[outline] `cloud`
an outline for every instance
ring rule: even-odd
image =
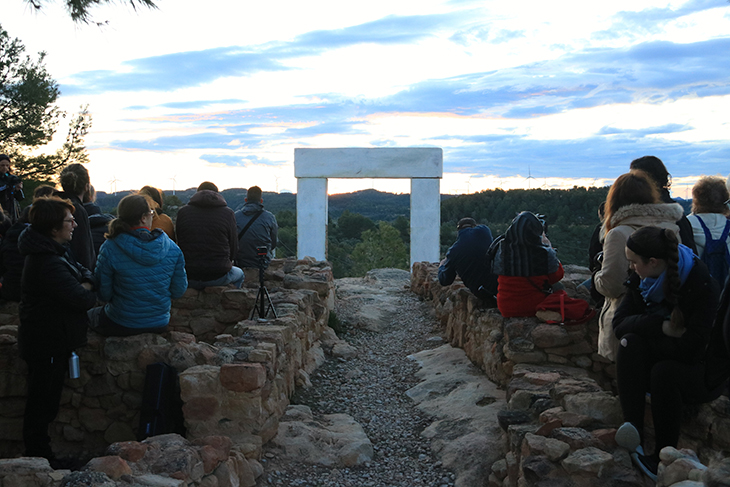
[[[254,165],[280,166],[286,163],[286,161],[275,161],[267,158],[263,158],[253,155],[236,155],[214,154],[205,154],[200,156],[200,159],[211,163],[220,164],[224,164],[228,166],[239,167]]]
[[[635,137],[643,137],[650,135],[674,133],[688,131],[694,129],[691,126],[679,124],[667,124],[659,127],[650,127],[642,129],[620,129],[612,127],[604,127],[598,131],[598,135],[613,135],[618,134],[629,135]]]
[[[621,11],[614,15],[611,27],[606,30],[594,33],[592,37],[599,40],[606,40],[622,38],[637,38],[641,35],[659,33],[668,22],[702,11],[728,6],[726,2],[719,0],[690,0],[678,8],[651,8],[638,11]]]
[[[224,134],[213,132],[200,132],[202,133],[179,136],[167,136],[146,140],[138,140],[134,139],[124,140],[117,140],[110,142],[108,146],[112,148],[125,149],[159,151],[177,151],[187,149],[213,149],[213,148],[230,150],[244,148],[254,148],[260,145],[264,141],[262,136],[235,134]]]
[[[720,141],[698,143],[669,141],[659,138],[643,137],[637,138],[629,134],[620,134],[612,137],[598,136],[573,140],[536,140],[514,135],[462,138],[467,144],[456,147],[444,147],[444,170],[451,172],[466,172],[484,175],[496,174],[506,176],[521,173],[527,174],[529,168],[533,176],[539,178],[555,177],[574,178],[615,178],[628,171],[630,161],[644,155],[655,155],[663,160],[674,177],[696,175],[696,166],[688,161],[701,161],[704,172],[708,174],[727,173],[727,161],[730,156],[730,141]]]
[[[207,107],[212,105],[221,104],[241,104],[246,102],[245,100],[237,99],[224,99],[220,100],[207,100],[191,101],[175,102],[165,103],[158,106],[169,108],[191,109]]]
[[[165,91],[202,85],[223,77],[233,76],[241,77],[264,71],[270,72],[291,70],[284,64],[287,60],[298,57],[315,55],[330,50],[361,44],[377,44],[386,45],[410,43],[432,35],[438,30],[454,26],[459,20],[469,16],[468,11],[460,13],[406,16],[390,16],[374,21],[340,29],[312,31],[299,36],[290,42],[274,42],[253,46],[229,46],[197,51],[181,52],[132,60],[122,63],[121,71],[105,70],[86,71],[74,74],[61,87],[65,95],[73,95],[114,91]]]

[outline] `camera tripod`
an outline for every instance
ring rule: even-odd
[[[259,287],[254,307],[251,313],[251,319],[257,313],[259,319],[265,319],[270,309],[274,318],[278,318],[277,314],[264,281],[265,261],[267,254],[267,247],[260,247],[262,248],[257,248],[259,276]]]

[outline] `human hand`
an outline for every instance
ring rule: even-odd
[[[682,336],[686,330],[686,328],[682,326],[678,326],[673,324],[671,320],[664,320],[662,324],[662,331],[666,336],[678,338]]]

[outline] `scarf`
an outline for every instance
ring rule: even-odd
[[[560,266],[555,250],[542,243],[543,225],[533,213],[525,211],[521,213],[515,218],[502,239],[494,242],[498,247],[495,254],[493,272],[498,275],[527,277],[547,275],[556,272]]]
[[[654,303],[660,303],[665,299],[664,286],[666,275],[666,270],[656,278],[647,277],[641,280],[639,288],[644,300],[647,304]],[[694,265],[694,254],[686,245],[678,244],[678,251],[679,258],[678,265],[678,271],[680,279],[680,285],[684,285],[685,282]]]

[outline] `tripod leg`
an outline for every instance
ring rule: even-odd
[[[267,313],[269,308],[272,311],[274,318],[278,318],[276,311],[267,289],[264,286],[264,291],[266,295],[266,298],[268,302],[268,306],[267,311]]]

